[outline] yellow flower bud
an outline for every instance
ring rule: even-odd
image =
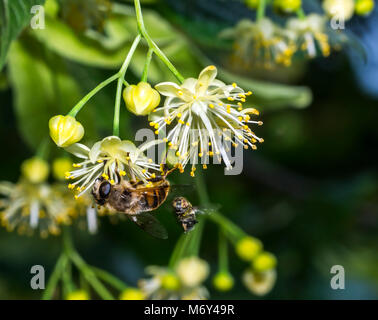
[[[261,241],[253,237],[247,237],[243,238],[237,242],[236,247],[236,252],[240,258],[246,261],[252,261],[256,256],[262,249],[262,245]]]
[[[73,291],[69,293],[68,293],[65,299],[66,300],[89,300],[90,298],[87,292],[83,290],[75,290],[77,291]]]
[[[161,286],[165,289],[175,291],[173,290],[178,290],[180,286],[180,282],[177,276],[171,273],[166,273],[168,274],[163,275],[160,280],[161,280]]]
[[[357,2],[355,4],[355,11],[357,15],[365,16],[370,14],[373,10],[375,5],[374,2],[374,0],[357,0]]]
[[[263,272],[268,271],[274,269],[277,263],[277,261],[274,255],[268,252],[264,252],[260,254],[253,260],[252,264],[254,269],[258,272]]]
[[[277,7],[277,9],[287,13],[291,13],[296,11],[301,8],[302,3],[301,0],[274,0],[274,2],[273,4],[276,9]]]
[[[213,284],[216,289],[223,292],[228,291],[233,287],[234,283],[233,277],[228,273],[226,272],[220,272],[216,274],[213,279]]]
[[[127,109],[131,112],[137,115],[143,115],[141,116],[147,115],[159,105],[160,101],[160,95],[155,89],[151,88],[150,84],[145,82],[141,82],[137,85],[131,85],[126,87],[123,92],[123,97],[126,104]]]
[[[245,2],[246,6],[250,8],[255,9],[258,7],[260,0],[246,0]]]
[[[122,300],[144,300],[145,298],[145,294],[139,289],[130,287],[121,292],[119,299]]]
[[[177,274],[183,284],[189,287],[194,287],[199,285],[207,278],[209,271],[209,267],[207,262],[197,257],[193,256],[194,257],[183,258],[178,264],[176,271]]]
[[[53,175],[55,179],[60,180],[64,180],[67,172],[68,172],[72,170],[72,162],[70,158],[64,157],[62,158],[56,158],[53,162],[52,169],[53,167]]]
[[[50,135],[53,141],[60,147],[67,147],[81,140],[84,134],[84,129],[80,122],[76,121],[74,117],[67,115],[68,116],[58,115],[51,118],[49,122]]]
[[[243,283],[251,293],[261,296],[266,294],[270,292],[274,285],[276,280],[276,271],[272,270],[265,272],[261,273],[255,272],[249,269],[244,272],[242,279]]]
[[[37,157],[33,157],[24,161],[21,166],[21,169],[23,176],[33,183],[40,183],[46,180],[48,176],[49,172],[49,166],[47,162],[42,159]]]

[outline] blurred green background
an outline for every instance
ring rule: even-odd
[[[366,60],[352,48],[348,47],[326,59],[310,61],[297,60],[290,69],[280,68],[263,72],[257,69],[242,73],[228,65],[229,44],[217,40],[216,34],[226,27],[234,25],[242,15],[253,15],[238,1],[201,1],[162,1],[142,1],[147,26],[152,36],[185,77],[194,76],[209,62],[218,65],[224,81],[234,82],[254,92],[253,104],[258,106],[264,125],[255,130],[265,141],[256,152],[244,152],[244,169],[241,175],[223,177],[223,166],[212,166],[207,171],[205,177],[212,202],[221,204],[223,213],[247,232],[263,241],[266,249],[275,254],[278,260],[278,277],[276,286],[266,298],[279,299],[378,299],[378,186],[377,157],[378,125],[377,92],[367,87],[358,69],[378,57],[377,48],[370,47]],[[118,1],[118,15],[96,10],[96,1],[67,1],[60,1],[60,10],[49,0],[45,30],[24,29],[10,48],[7,62],[0,75],[0,137],[1,149],[0,180],[18,181],[22,160],[33,155],[39,143],[47,133],[47,121],[52,115],[67,112],[88,91],[119,68],[136,32],[131,2]],[[113,224],[103,217],[98,234],[92,236],[79,229],[75,230],[75,242],[78,249],[89,263],[106,269],[133,285],[144,275],[144,267],[148,265],[165,265],[181,232],[166,204],[159,210],[158,217],[168,228],[171,241],[157,240],[146,235],[133,225],[125,222]],[[34,236],[30,238],[7,232],[2,228],[0,232],[0,299],[40,299],[40,293],[29,287],[31,265],[41,264],[50,272],[60,251],[60,239],[52,236],[47,241]],[[111,134],[115,88],[113,83],[99,93],[80,114],[79,119],[85,126],[87,142]],[[222,294],[210,289],[212,299],[255,299],[238,280],[245,266],[231,252],[231,271],[237,280],[232,292]],[[376,42],[377,11],[370,18],[352,20],[347,26],[348,31],[356,30],[356,41]],[[213,224],[207,224],[200,255],[211,264],[212,272],[216,271],[217,254],[214,247],[218,232]],[[135,131],[147,125],[147,119],[132,117],[122,108],[121,137],[132,139]],[[332,290],[330,286],[332,265],[344,265],[346,276],[346,290]],[[141,75],[146,46],[138,50],[127,76],[128,83],[137,82]],[[168,70],[155,60],[149,75],[149,82],[154,83],[173,79]],[[371,82],[378,82],[378,71],[376,63],[369,72]],[[192,183],[188,172],[174,181],[178,183]],[[51,157],[64,154],[51,145]],[[190,198],[196,204],[195,193]]]

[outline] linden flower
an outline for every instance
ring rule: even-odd
[[[264,18],[256,22],[246,19],[241,20],[234,28],[224,30],[219,37],[234,39],[234,52],[231,63],[238,67],[250,69],[254,65],[261,66],[268,69],[272,68],[277,64],[279,65],[290,66],[292,57],[296,50],[294,43],[289,39],[285,33],[268,18]]]
[[[243,109],[242,104],[251,93],[243,90],[235,84],[227,85],[216,79],[217,71],[216,66],[208,66],[200,73],[198,79],[190,78],[186,79],[182,85],[170,82],[166,82],[156,85],[156,89],[163,95],[167,97],[163,107],[157,108],[155,113],[150,114],[150,125],[156,129],[155,134],[176,120],[177,122],[169,130],[164,140],[169,142],[170,148],[176,150],[181,173],[190,160],[192,164],[191,176],[194,176],[195,166],[199,157],[216,155],[220,161],[222,158],[228,170],[231,166],[229,150],[225,142],[229,142],[235,147],[239,144],[247,149],[249,147],[256,149],[256,141],[263,142],[263,139],[257,137],[248,126],[248,124],[262,124],[262,122],[252,120],[249,114],[258,115],[258,110],[251,108]]]
[[[249,291],[254,294],[259,296],[263,296],[271,291],[275,283],[277,275],[274,269],[261,273],[253,271],[249,269],[244,272],[242,277],[242,281]]]
[[[330,45],[328,40],[328,36],[325,32],[326,26],[326,20],[323,16],[316,14],[311,14],[302,19],[300,18],[292,18],[288,20],[287,25],[288,33],[291,37],[297,44],[299,48],[307,53],[310,58],[316,57],[317,53],[317,47],[319,47],[323,56],[325,57],[329,56],[330,52]]]
[[[153,160],[146,157],[143,152],[161,141],[157,140],[143,144],[139,149],[131,141],[123,140],[116,136],[109,136],[100,141],[95,143],[91,149],[81,144],[76,144],[66,148],[67,151],[82,159],[82,161],[73,165],[75,169],[66,173],[66,178],[76,180],[67,186],[71,189],[76,189],[79,193],[74,198],[78,198],[92,187],[97,178],[102,177],[112,183],[118,182],[121,176],[133,180],[145,180],[154,176],[156,173],[151,173],[147,170],[159,170],[160,166],[154,163]]]
[[[187,286],[179,275],[170,269],[165,267],[150,266],[146,268],[146,274],[153,276],[148,279],[142,279],[137,283],[147,299],[158,300],[163,300],[167,299],[172,300],[202,300],[207,299],[209,295],[207,289],[198,283],[194,286]]]
[[[76,121],[74,117],[67,115],[68,116],[58,115],[51,118],[49,122],[50,135],[53,141],[60,147],[67,147],[81,140],[84,134],[84,129],[80,122]]]
[[[45,183],[39,184],[33,184],[25,180],[22,180],[16,184],[9,182],[0,182],[0,194],[5,197],[0,200],[0,224],[9,231],[17,230],[19,234],[26,234],[31,235],[37,228],[43,238],[47,237],[49,233],[55,235],[60,233],[60,224],[70,224],[72,220],[70,213],[70,209],[67,205],[64,198],[58,189]]]

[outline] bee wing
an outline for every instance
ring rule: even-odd
[[[221,205],[219,204],[211,204],[209,205],[196,207],[192,207],[195,209],[196,214],[200,214],[207,215],[211,214],[215,211],[218,211],[221,207]]]
[[[148,213],[144,212],[139,214],[131,216],[130,215],[130,219],[135,223],[143,230],[148,233],[152,236],[156,238],[163,239],[167,239],[168,235],[167,231],[163,225],[152,215]]]

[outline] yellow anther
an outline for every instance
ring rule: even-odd
[[[151,176],[151,178],[156,178],[156,174],[154,173],[152,173]]]
[[[142,173],[144,174],[148,171],[146,169],[142,169]]]
[[[111,179],[110,182],[112,184],[116,183],[115,182],[114,179]]]
[[[227,100],[232,101],[236,100],[232,97],[228,97]]]
[[[215,106],[213,104],[209,104],[209,107],[213,109]]]
[[[190,126],[190,123],[188,122],[187,121],[186,126]]]
[[[165,142],[168,142],[168,139],[167,138],[163,138],[164,143]]]
[[[245,102],[247,100],[245,98],[241,98],[241,102]]]
[[[122,170],[119,172],[120,176],[125,176],[126,174],[127,173],[123,170]]]
[[[224,104],[221,102],[219,102],[218,105],[221,106]]]
[[[213,65],[212,65],[207,68],[210,70],[214,70],[217,68]]]
[[[263,123],[264,122],[260,121],[258,123],[259,126],[263,125]]]
[[[242,107],[238,107],[238,111],[242,111],[244,109]]]
[[[264,142],[264,139],[260,138],[259,142],[262,143]]]
[[[102,163],[104,161],[102,159],[98,159],[97,161],[98,163]]]
[[[249,121],[250,120],[250,116],[248,115],[245,116],[245,121]]]
[[[183,93],[180,89],[178,92],[178,96],[179,94],[180,96],[184,94]]]
[[[177,116],[179,118],[181,118],[182,114],[180,113],[178,113]]]
[[[108,180],[109,178],[109,176],[105,173],[104,172],[101,176],[105,179]]]
[[[255,150],[257,149],[257,146],[256,145],[252,145],[252,149]]]
[[[252,95],[252,92],[250,91],[246,92],[248,93],[244,93],[248,96]]]
[[[205,164],[203,164],[203,169],[207,169],[207,165]]]
[[[157,130],[154,132],[157,136],[159,134],[159,130]]]
[[[237,86],[237,85],[234,81],[234,83],[232,83],[232,85],[235,89]]]
[[[156,124],[154,122],[150,122],[149,124],[150,126],[154,126]]]
[[[203,153],[201,151],[198,155],[199,157],[203,157]]]
[[[152,163],[153,161],[150,157],[148,160],[149,163]]]
[[[158,129],[159,128],[159,124],[157,122],[154,126],[155,129]]]
[[[244,120],[243,119],[243,117],[239,116],[238,119],[240,121]]]
[[[180,152],[178,150],[176,153],[176,156],[180,156]]]

